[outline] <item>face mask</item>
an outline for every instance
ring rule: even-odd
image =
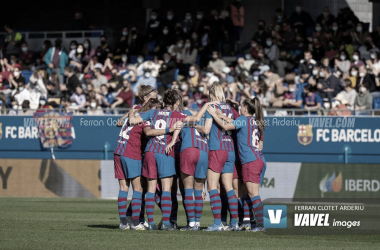
[[[191,20],[191,16],[186,16],[185,19],[187,20]]]
[[[338,27],[337,26],[333,26],[332,29],[333,31],[337,31],[338,29]]]
[[[82,53],[83,51],[83,49],[82,48],[78,48],[77,51],[77,53]]]
[[[127,36],[128,34],[128,32],[124,31],[122,33],[123,36]]]
[[[258,76],[254,76],[253,79],[254,81],[258,81],[259,79],[259,77]]]
[[[356,30],[358,31],[356,32],[361,32],[362,31],[362,27],[361,26],[357,26]]]
[[[187,48],[188,48],[192,45],[190,43],[186,43],[185,46]]]
[[[271,46],[272,45],[272,41],[266,41],[267,46]]]
[[[173,15],[167,15],[167,19],[170,20],[174,19],[173,18]]]
[[[14,110],[18,109],[18,105],[14,105],[13,104],[12,109],[16,109]]]
[[[154,15],[152,15],[151,18],[152,20],[156,20],[157,17]]]
[[[177,46],[178,48],[182,48],[183,46],[183,44],[182,43],[178,43]]]
[[[203,102],[203,101],[199,99],[200,100],[195,101],[199,104],[202,104]]]
[[[20,92],[24,90],[24,87],[19,87],[18,89]]]
[[[123,62],[126,62],[127,61],[127,57],[126,56],[122,56],[121,58]]]
[[[88,48],[89,46],[89,44],[88,43],[84,43],[83,47],[84,45],[84,48]]]
[[[187,90],[187,86],[186,85],[182,85],[181,88],[184,92],[185,91]]]
[[[366,74],[362,72],[360,73],[359,74],[360,77],[364,77],[365,75]]]
[[[372,54],[370,55],[372,59],[376,59],[376,54]]]
[[[163,31],[163,35],[164,33],[165,35],[169,33],[170,32],[166,29],[164,29]]]
[[[209,72],[207,73],[206,74],[207,77],[212,77],[213,75],[213,73]]]
[[[346,56],[344,55],[340,55],[340,59],[343,60],[347,59],[346,58]]]
[[[352,71],[351,74],[352,76],[356,77],[357,75],[357,71]]]
[[[294,92],[296,90],[294,88],[290,88],[289,91],[290,92]]]
[[[320,72],[319,74],[321,78],[324,78],[325,77],[323,72]]]
[[[70,46],[71,50],[75,50],[76,48],[76,46],[74,45],[72,45]]]
[[[91,102],[90,105],[91,108],[95,108],[96,107],[96,103],[95,102]]]
[[[318,27],[315,28],[317,32],[320,32],[322,28],[318,26]]]
[[[195,72],[193,71],[189,71],[189,76],[194,76],[195,74]]]
[[[255,48],[257,45],[256,43],[251,43],[251,47]]]
[[[233,88],[229,88],[229,91],[232,93],[233,92]]]
[[[149,73],[151,72],[147,72],[143,75],[147,78],[149,78],[151,74]]]
[[[197,17],[196,15],[197,19],[202,19],[203,15],[197,15]]]
[[[136,59],[138,60],[137,61],[138,63],[142,63],[144,60],[144,59],[140,57]]]
[[[245,56],[246,60],[251,60],[252,58],[250,54],[246,54]]]
[[[359,91],[362,93],[366,92],[366,88],[365,87],[361,87],[360,86]]]
[[[360,58],[356,55],[353,55],[353,59],[354,61],[358,61],[359,59]]]
[[[15,77],[18,77],[20,74],[20,72],[18,71],[14,71],[13,73]]]
[[[163,61],[166,63],[167,63],[171,60],[169,59]]]
[[[23,47],[21,48],[23,52],[27,52],[28,50],[28,48],[27,47]]]
[[[46,101],[44,100],[40,100],[39,102],[41,106],[44,106],[46,103]]]
[[[70,104],[70,106],[74,106],[72,107],[77,106],[77,104],[73,102],[73,103]]]
[[[313,70],[312,73],[313,75],[317,75],[318,73],[318,71],[317,70]]]
[[[204,91],[204,87],[199,87],[199,92],[203,92]]]
[[[301,7],[297,6],[295,9],[296,12],[301,12]]]

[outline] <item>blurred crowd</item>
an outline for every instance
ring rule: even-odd
[[[64,48],[59,38],[53,44],[47,39],[41,51],[31,51],[23,37],[8,24],[4,27],[8,35],[3,44],[0,79],[0,107],[12,109],[14,113],[24,113],[56,108],[90,114],[114,113],[139,103],[138,92],[141,85],[152,85],[161,97],[168,88],[180,88],[186,105],[188,109],[198,109],[208,100],[208,88],[215,82],[221,83],[227,98],[238,103],[247,98],[258,97],[265,108],[276,108],[275,115],[287,115],[286,109],[307,109],[319,114],[340,115],[351,115],[355,112],[365,114],[365,109],[380,108],[380,84],[379,80],[380,66],[380,25],[370,34],[368,24],[362,23],[349,8],[341,9],[335,17],[325,6],[320,14],[314,21],[299,3],[290,17],[286,16],[282,9],[274,10],[271,24],[260,19],[249,44],[241,44],[240,38],[244,25],[244,7],[240,1],[236,0],[226,10],[194,13],[188,12],[182,18],[170,10],[164,13],[157,10],[151,11],[145,34],[135,27],[125,26],[119,33],[116,44],[109,44],[106,34],[100,37],[100,45],[94,48],[89,39],[71,41],[69,48]]]

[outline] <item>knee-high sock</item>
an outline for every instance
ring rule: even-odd
[[[127,202],[128,192],[127,192],[120,190],[119,189],[118,200],[118,207],[120,222],[121,223],[125,225],[127,224],[126,217],[127,206]]]
[[[244,209],[244,217],[243,221],[247,221],[247,223],[249,222],[251,217],[252,211],[252,204],[251,200],[248,195],[245,195],[242,197]]]
[[[132,203],[130,202],[126,212],[126,216],[128,217],[132,217]]]
[[[141,208],[139,219],[140,224],[141,222],[144,223],[145,221],[145,199],[142,199]],[[145,197],[147,192],[144,190],[142,194],[142,197]]]
[[[153,217],[155,204],[154,195],[153,193],[147,192],[145,200],[146,211],[148,219],[148,223],[151,225],[154,224],[154,219]]]
[[[243,199],[241,198],[239,199],[238,200],[238,213],[239,223],[242,223],[244,218],[244,208]]]
[[[193,195],[194,189],[185,189],[185,198],[184,202],[186,210],[186,213],[190,223],[195,222],[195,213],[194,215],[195,210],[194,199]]]
[[[227,218],[229,205],[228,207],[228,198],[226,194],[222,195],[220,195],[221,203],[221,220],[222,222],[227,224]]]
[[[161,199],[162,193],[157,187],[155,194],[155,196],[154,196],[156,204],[157,204],[161,211],[162,211],[161,204]]]
[[[203,207],[203,203],[202,190],[194,190],[195,202],[195,220],[196,222],[200,222],[200,218],[201,218]]]
[[[177,193],[172,193],[171,195],[172,205],[170,217],[170,221],[173,222],[177,222],[178,206],[178,204]]]
[[[235,225],[239,222],[237,222],[238,212],[238,201],[234,190],[231,190],[227,192],[228,201],[230,210],[231,218],[231,222],[229,222],[233,225]]]
[[[134,191],[133,193],[132,200],[131,205],[132,203],[132,222],[134,226],[137,226],[139,223],[140,214],[141,210],[142,198],[142,193],[137,191]]]
[[[162,192],[161,203],[162,212],[162,216],[163,224],[168,225],[170,224],[170,217],[172,205],[171,197],[171,193],[167,191],[163,191],[165,192]]]
[[[252,204],[252,205],[256,219],[258,226],[263,226],[263,204],[262,204],[260,196],[255,196],[251,198]]]
[[[214,217],[214,224],[219,225],[221,224],[221,201],[219,193],[217,189],[216,189],[209,191],[210,197],[210,203],[211,207]]]

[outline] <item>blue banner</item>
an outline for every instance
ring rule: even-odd
[[[264,154],[267,161],[278,162],[307,162],[330,163],[380,163],[380,118],[372,117],[315,117],[266,117],[266,129],[264,133]],[[71,133],[72,143],[66,149],[56,148],[54,154],[57,159],[112,159],[114,150],[120,130],[116,125],[119,116],[73,116]],[[0,158],[32,158],[47,159],[52,157],[50,151],[41,147],[39,134],[33,117],[27,116],[0,116]]]

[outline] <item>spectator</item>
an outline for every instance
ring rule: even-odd
[[[84,52],[84,60],[86,63],[90,63],[89,62],[94,55],[95,55],[95,51],[92,47],[91,45],[91,41],[89,39],[85,39],[83,44]]]
[[[270,65],[270,61],[269,59],[265,57],[264,51],[261,48],[258,52],[258,57],[252,65],[250,71],[252,73],[260,70],[263,65]]]
[[[48,67],[47,71],[50,76],[51,71],[52,72],[56,72],[58,75],[60,80],[60,84],[61,83],[65,82],[63,80],[64,69],[68,63],[68,56],[66,52],[62,47],[62,40],[60,39],[56,39],[55,44],[55,46],[49,49],[44,58],[45,62],[45,63]]]
[[[34,72],[30,77],[28,87],[29,85],[28,89],[30,93],[30,100],[29,98],[31,110],[32,109],[37,109],[39,105],[39,103],[40,97],[47,98],[47,90],[43,81],[43,77],[38,72]]]
[[[75,51],[76,50],[78,46],[78,42],[76,40],[72,40],[70,43],[69,48],[70,52],[74,50]]]
[[[101,93],[99,94],[97,94],[97,99],[100,100],[101,106],[103,108],[107,108],[111,106],[114,101],[114,97],[113,94],[108,92],[108,89],[106,84],[102,84],[101,87]]]
[[[206,75],[204,79],[201,81],[205,81],[207,84],[207,86],[211,86],[214,82],[219,82],[219,78],[218,77],[214,75],[214,72],[212,68],[208,67],[206,70]]]
[[[21,106],[22,110],[19,110],[21,111],[17,114],[20,115],[29,116],[33,116],[34,112],[34,110],[30,110],[30,104],[29,100],[24,100]]]
[[[316,63],[316,62],[313,58],[311,51],[308,50],[304,52],[304,59],[301,60],[299,65],[298,68],[297,74],[299,78],[299,82],[302,83],[312,75],[313,68],[315,67]]]
[[[365,31],[363,27],[363,23],[359,22],[356,26],[356,31],[351,31],[350,34],[354,45],[359,46],[364,44],[365,40],[368,36],[369,35],[368,32]]]
[[[266,42],[267,38],[269,35],[266,31],[266,24],[264,20],[259,20],[258,23],[258,31],[255,32],[252,38],[253,40],[257,41],[260,45],[260,46],[264,47],[266,46]]]
[[[161,24],[161,23],[157,10],[152,10],[150,14],[150,18],[147,24],[147,34],[151,34],[155,37],[157,37],[160,32]]]
[[[322,83],[322,87],[324,94],[320,97],[324,98],[328,98],[331,102],[331,99],[337,95],[341,90],[340,83],[339,79],[333,74],[331,74],[330,68],[326,67],[321,67],[320,72],[320,77],[322,78],[320,82]]]
[[[266,83],[263,81],[259,81],[256,89],[255,90],[256,96],[259,100],[261,105],[264,107],[269,107],[269,101],[271,97],[271,93],[272,92],[268,91],[268,87]]]
[[[237,65],[235,67],[235,72],[237,75],[241,74],[245,74],[243,75],[249,76],[249,69],[250,68],[246,67],[244,57],[239,57],[237,61]],[[228,81],[227,78],[226,80]]]
[[[239,43],[240,41],[242,29],[244,28],[244,7],[241,2],[241,0],[234,0],[234,2],[230,5],[230,9],[229,11],[231,14],[231,18],[235,29],[236,39]]]
[[[95,89],[98,91],[100,90],[100,86],[103,84],[107,84],[108,82],[107,78],[102,74],[102,70],[99,68],[95,68],[94,70],[94,74],[95,78],[92,81],[92,83]]]
[[[206,23],[207,23],[204,17],[204,15],[203,11],[199,10],[198,9],[196,16],[196,21],[195,19],[192,31],[197,33],[200,34],[204,32],[203,29]]]
[[[365,67],[364,65],[359,67],[359,77],[357,78],[357,82],[355,87],[356,91],[359,91],[362,84],[365,82],[368,84],[368,87],[366,87],[367,91],[370,92],[375,92],[376,90],[376,86],[374,78],[374,76],[368,73],[366,66]]]
[[[19,55],[20,61],[21,66],[22,70],[30,70],[33,64],[33,60],[34,54],[32,50],[31,52],[28,48],[28,44],[26,42],[22,42],[21,45],[21,51]]]
[[[267,65],[263,65],[260,70],[260,75],[264,75],[265,79],[266,80],[264,80],[270,90],[272,90],[275,86],[275,82],[280,78],[278,74],[274,73],[271,71],[269,66]]]
[[[303,8],[302,4],[298,3],[296,6],[295,10],[290,17],[289,20],[293,27],[297,28],[301,34],[306,34],[306,30],[310,27],[313,26],[314,23],[309,13],[303,10]]]
[[[50,109],[52,109],[52,108],[47,102],[46,98],[43,96],[41,96],[39,100],[38,108],[37,108],[36,112],[45,112]]]
[[[213,70],[215,74],[221,74],[224,67],[226,67],[226,63],[221,59],[219,59],[218,51],[213,51],[212,54],[212,60],[209,61],[208,67],[211,67]]]
[[[21,43],[23,39],[22,35],[18,32],[16,32],[10,24],[6,24],[5,26],[4,24],[4,28],[7,33],[7,35],[5,39],[6,46],[5,47],[5,57],[9,60],[11,55],[13,55],[18,56],[20,51],[19,51]]]
[[[221,75],[220,75],[223,80],[224,78],[227,82],[228,83],[234,82],[234,77],[231,75],[230,74],[231,71],[229,67],[224,67],[226,68],[223,68]],[[245,64],[244,65],[244,69],[246,69]],[[238,74],[243,73],[241,72],[239,73],[235,72]]]
[[[334,105],[332,109],[329,113],[329,115],[338,116],[351,116],[351,112],[348,110],[347,106],[348,102],[340,92],[334,99],[335,100],[333,104]]]
[[[78,44],[77,48],[70,51],[69,56],[70,62],[70,66],[71,66],[78,69],[78,71],[82,72],[84,60],[85,60],[85,55],[84,48],[82,44]]]
[[[77,86],[75,89],[75,92],[71,95],[70,100],[73,103],[75,103],[75,109],[79,109],[84,108],[84,107],[86,103],[86,97],[81,86]]]
[[[167,52],[172,56],[170,57],[176,61],[176,63],[181,63],[182,61],[182,50],[184,46],[184,42],[182,38],[179,38],[176,44],[172,44],[168,49]]]
[[[276,9],[276,14],[273,16],[272,21],[272,26],[276,26],[274,25],[279,24],[281,27],[285,21],[286,23],[287,18],[282,9],[281,8],[277,8],[279,9]]]
[[[21,67],[19,64],[15,64],[13,68],[14,68],[13,72],[13,76],[11,73],[8,78],[9,85],[9,89],[14,90],[14,89],[18,89],[19,84],[21,83],[24,85],[26,84],[25,79],[22,75],[21,77]]]
[[[325,53],[325,57],[329,59],[327,60],[331,60],[337,56],[339,52],[333,41],[329,41],[328,46],[328,48],[326,52]]]
[[[350,69],[350,76],[347,78],[350,80],[352,84],[351,85],[352,88],[356,88],[357,81],[359,73],[358,67],[354,66]]]
[[[171,33],[168,26],[163,26],[162,33],[161,33],[158,35],[159,39],[158,38],[157,44],[154,50],[155,53],[159,55],[161,55],[165,53],[170,45],[174,44],[175,40],[174,34]]]
[[[354,67],[354,66],[358,68],[359,67],[365,64],[364,63],[364,62],[360,60],[360,53],[359,51],[355,51],[352,57],[352,61],[350,67],[350,68]]]
[[[111,47],[107,42],[107,37],[106,35],[102,35],[100,38],[100,43],[101,45],[97,47],[96,51],[95,51],[99,62],[103,64],[107,58],[109,53],[112,52],[112,48]]]
[[[272,38],[268,36],[266,39],[266,45],[264,49],[266,57],[270,60],[272,64],[276,65],[278,59],[279,53],[279,49],[277,45],[273,43]]]
[[[123,87],[115,98],[115,100],[113,104],[111,105],[111,109],[114,109],[115,107],[130,108],[132,107],[133,98],[133,94],[129,81],[126,79],[124,79],[123,82]]]
[[[76,90],[76,88],[80,86],[80,83],[78,78],[75,73],[73,68],[69,67],[65,67],[64,72],[64,73],[67,77],[67,89],[68,93],[70,96],[73,95]]]
[[[330,35],[328,37],[333,43],[335,45],[338,47],[340,46],[342,39],[343,33],[339,28],[338,24],[335,20],[332,24]]]
[[[183,32],[188,35],[190,34],[193,28],[193,21],[191,12],[186,12],[185,14],[185,18],[182,22],[182,24]]]
[[[157,80],[160,82],[162,82],[164,86],[162,86],[164,87],[159,89],[160,95],[164,93],[164,92],[168,87],[167,85],[173,81],[176,69],[176,65],[175,61],[171,59],[170,55],[167,53],[165,53],[164,56],[164,61],[161,66],[159,75]]]
[[[283,80],[282,78],[278,78],[274,83],[274,87],[273,89],[270,86],[269,90],[271,90],[272,89],[272,93],[271,97],[269,101],[273,107],[281,108],[284,104],[284,96],[286,89],[283,85]]]
[[[71,30],[86,30],[88,29],[88,25],[86,21],[83,18],[83,13],[81,12],[76,12],[75,15],[75,20],[71,27]]]
[[[11,101],[12,99],[11,104],[13,108],[16,107],[16,109],[19,107],[21,107],[22,103],[26,100],[30,101],[31,96],[30,91],[26,88],[24,83],[20,82],[18,85],[18,88],[13,90],[11,96],[12,96]]]
[[[371,37],[368,36],[365,40],[363,45],[358,48],[359,53],[360,51],[361,58],[363,61],[370,60],[371,58],[371,56],[370,56],[372,52],[379,52],[379,50],[374,44]]]
[[[302,97],[303,89],[304,88],[297,90],[294,80],[288,82],[288,87],[284,94],[284,99],[282,107],[289,108],[298,108],[302,107],[303,101]]]
[[[194,65],[190,66],[188,74],[189,75],[187,79],[189,83],[190,87],[195,89],[199,86],[198,85],[202,79],[201,79],[202,77],[200,76],[199,69],[197,65]]]
[[[170,27],[171,31],[174,32],[174,28],[177,22],[176,16],[175,15],[173,11],[172,10],[168,10],[166,14],[166,18],[162,20],[161,26],[162,24],[162,26],[166,26]]]
[[[354,105],[357,94],[356,90],[353,88],[352,83],[350,79],[345,79],[343,82],[343,84],[344,90],[339,93],[341,95],[342,95],[345,100],[347,100],[348,104],[348,109],[352,110],[354,109]]]
[[[321,25],[324,30],[328,30],[333,23],[335,19],[334,15],[331,14],[328,6],[325,6],[323,10],[323,13],[316,18],[316,22],[321,24]]]
[[[58,75],[56,72],[52,72],[48,79],[46,83],[47,94],[47,98],[53,98],[60,97],[60,93],[59,84],[60,86]]]
[[[379,56],[379,52],[371,52],[370,57],[371,55],[371,60],[367,60],[366,62],[369,68],[372,69],[373,72],[376,77],[379,72],[380,72],[380,65]]]
[[[359,94],[356,96],[354,104],[355,108],[355,110],[365,110],[372,109],[372,102],[373,98],[371,94],[369,93],[370,85],[366,82],[365,82],[360,86],[359,90]]]
[[[182,63],[187,65],[194,64],[196,63],[198,52],[197,48],[194,47],[194,45],[192,45],[190,39],[186,39],[184,48],[183,48],[181,53]]]
[[[343,72],[344,73],[348,73],[351,65],[348,54],[346,50],[341,50],[340,53],[339,59],[335,59],[335,70],[339,70]]]
[[[90,102],[90,104],[88,108],[87,109],[87,114],[90,115],[103,115],[104,113],[102,109],[99,105],[99,104],[96,99],[92,99],[88,102]]]
[[[311,91],[312,87],[311,85],[307,85],[304,89],[303,104],[305,109],[310,110],[317,110],[322,108],[323,106],[323,101],[321,97],[316,93],[314,93]]]
[[[133,88],[133,91],[136,96],[138,96],[138,91],[140,86],[143,85],[147,85],[153,87],[156,91],[157,87],[156,78],[151,75],[151,73],[150,69],[146,68],[145,70],[144,68],[144,74],[143,76],[139,78],[137,82]]]

